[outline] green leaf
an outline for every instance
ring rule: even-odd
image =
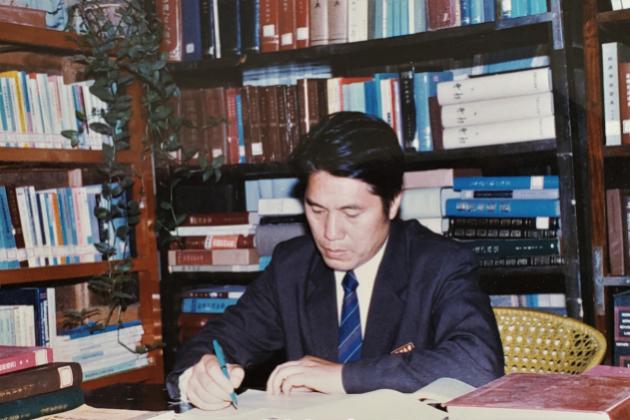
[[[107,221],[110,220],[110,212],[107,208],[101,207],[96,207],[94,210],[94,214],[97,219],[99,220],[103,220]]]
[[[122,225],[118,227],[116,231],[116,235],[119,239],[124,240],[126,240],[129,234],[130,230],[129,226],[125,225]]]
[[[75,130],[63,130],[61,133],[62,136],[66,138],[70,139],[72,148],[73,147],[77,147],[79,144],[80,140],[79,136],[79,132]]]
[[[89,125],[90,129],[100,134],[110,136],[112,132],[112,130],[110,126],[106,124],[99,122],[94,122]]]
[[[106,255],[112,255],[115,253],[115,249],[107,243],[103,242],[99,242],[99,243],[94,244],[95,247],[101,254]]]
[[[162,201],[159,206],[161,209],[166,210],[171,210],[172,208],[172,206],[170,202],[166,201]]]

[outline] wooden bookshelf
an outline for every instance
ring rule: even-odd
[[[162,341],[161,308],[159,282],[159,266],[155,231],[155,195],[152,159],[146,152],[143,144],[145,123],[141,110],[141,88],[133,85],[129,92],[132,97],[132,116],[129,128],[131,134],[130,149],[119,152],[118,161],[130,168],[135,180],[131,194],[140,204],[140,220],[135,229],[135,252],[131,270],[137,276],[138,286],[139,315],[144,331],[142,342],[146,344]],[[32,173],[29,182],[37,186],[37,171],[55,169],[63,170],[78,168],[96,173],[99,165],[103,165],[103,156],[101,151],[29,148],[0,148],[0,171]],[[1,50],[13,54],[3,68],[10,68],[15,65],[15,53],[25,51],[34,54],[62,56],[78,53],[77,35],[69,33],[5,23],[0,23],[0,40]],[[6,270],[0,271],[0,286],[54,285],[81,280],[106,273],[108,269],[108,262],[98,262]],[[82,388],[89,389],[124,382],[145,382],[162,383],[164,379],[162,349],[149,352],[150,365],[85,382]],[[3,64],[3,53],[0,51],[0,65]],[[24,69],[28,70],[29,63],[24,63]],[[60,72],[56,67],[50,72]]]

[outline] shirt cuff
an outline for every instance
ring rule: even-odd
[[[179,376],[178,385],[180,393],[180,403],[190,403],[187,395],[188,389],[188,384],[190,379],[192,375],[192,367],[189,367]]]

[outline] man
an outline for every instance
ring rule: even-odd
[[[394,132],[384,121],[356,112],[342,112],[330,116],[315,127],[294,153],[293,162],[305,185],[304,206],[311,235],[293,239],[276,246],[270,266],[248,288],[236,305],[228,309],[220,320],[209,322],[198,335],[187,344],[167,382],[171,396],[186,399],[201,409],[222,409],[230,404],[230,394],[243,380],[244,368],[264,361],[273,351],[284,350],[289,361],[276,367],[267,381],[267,393],[287,394],[296,389],[333,393],[360,393],[382,388],[411,392],[440,377],[454,377],[477,387],[503,374],[502,348],[488,297],[479,289],[476,259],[472,253],[454,242],[432,233],[415,221],[402,222],[396,218],[400,203],[404,160]],[[210,343],[215,338],[223,345],[229,364],[229,379],[222,374]]]

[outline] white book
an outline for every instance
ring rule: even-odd
[[[441,218],[445,211],[445,205],[447,198],[460,198],[460,193],[450,188],[445,188],[438,187],[434,188],[419,188],[403,190],[400,208],[400,215],[401,219],[406,220],[424,218]]]
[[[16,187],[16,194],[19,216],[24,240],[27,259],[29,267],[35,267],[39,266],[39,262],[35,255],[34,249],[35,245],[35,236],[33,231],[31,228],[30,213],[28,207],[28,187]]]
[[[525,95],[552,91],[552,77],[551,70],[546,67],[520,71],[496,74],[442,82],[437,84],[437,101],[442,105],[456,104],[476,101]]]
[[[443,132],[443,145],[444,149],[450,149],[483,146],[549,139],[555,138],[555,121],[554,116],[545,116],[547,117],[507,121],[481,125],[446,128]]]
[[[247,265],[232,265],[228,266],[224,265],[220,266],[214,265],[173,265],[168,267],[168,272],[256,272],[261,270],[259,264],[251,264]]]
[[[262,198],[258,200],[258,213],[260,216],[269,215],[295,215],[304,214],[304,209],[302,200],[295,198]]]
[[[34,255],[37,260],[38,265],[41,266],[45,265],[45,258],[43,246],[44,246],[44,240],[40,215],[38,211],[38,205],[36,193],[34,186],[28,186],[27,191],[28,194],[27,199],[28,208],[30,213],[31,228],[34,241]]]
[[[621,127],[620,104],[619,79],[619,58],[618,53],[621,46],[618,42],[602,43],[602,80],[604,111],[604,121],[605,143],[608,146],[612,146],[621,145],[622,140]]]
[[[236,225],[201,226],[179,226],[172,234],[175,236],[197,236],[220,235],[224,235],[228,234],[235,235],[245,235],[254,234],[255,232],[256,225],[250,224],[238,224]]]
[[[47,303],[47,316],[48,320],[49,332],[50,346],[53,346],[54,342],[57,338],[57,333],[56,300],[56,291],[55,287],[46,287]]]
[[[329,114],[337,112],[342,111],[342,105],[340,91],[340,78],[331,78],[327,80],[327,108]]]
[[[516,115],[519,119],[526,118],[542,117],[554,114],[554,100],[552,91],[539,94],[518,96],[509,98],[504,98],[482,101],[478,101],[459,104],[446,105],[442,107],[441,114],[442,125],[444,128],[462,126],[485,124],[495,122],[513,120]]]
[[[612,10],[622,10],[623,8],[622,0],[610,0]],[[630,4],[629,5],[630,7]]]
[[[521,199],[559,199],[559,189],[555,188],[548,188],[546,189],[517,189],[505,191],[500,195],[486,194],[486,192],[481,192],[477,190],[461,190],[461,198],[471,199],[476,198],[494,198]]]
[[[348,0],[348,42],[356,42],[363,41],[368,39],[368,2],[364,0]]]

